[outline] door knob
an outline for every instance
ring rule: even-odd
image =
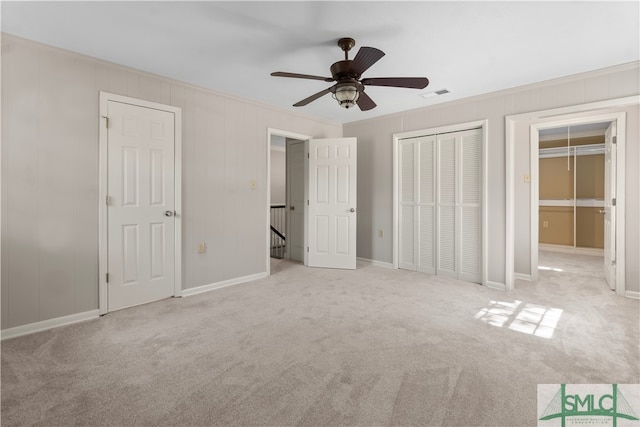
[[[356,211],[355,208],[351,208],[350,211],[351,213],[352,211],[352,213]]]
[[[604,210],[598,210],[598,213],[603,214],[605,214],[606,211]]]
[[[165,216],[168,217],[172,217],[174,215],[174,211],[168,210],[167,209],[164,213]]]
[[[295,206],[290,206],[290,210],[293,210],[291,211],[295,210]]]

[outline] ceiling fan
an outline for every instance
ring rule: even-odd
[[[334,63],[330,68],[332,77],[328,77],[284,72],[272,72],[272,76],[320,80],[327,82],[337,82],[333,85],[292,105],[296,107],[304,106],[330,92],[343,108],[350,108],[356,105],[363,111],[371,110],[376,107],[376,103],[365,93],[365,86],[380,86],[423,89],[430,83],[426,77],[401,77],[361,78],[362,74],[385,55],[381,50],[371,47],[361,47],[353,60],[349,60],[348,55],[350,50],[355,44],[355,40],[351,38],[340,38],[336,44],[345,52],[345,59]]]

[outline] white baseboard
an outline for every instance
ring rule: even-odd
[[[357,261],[359,261],[378,266],[383,267],[389,268],[393,268],[393,264],[391,263],[375,260],[365,258],[357,257]]]
[[[635,299],[640,299],[640,292],[634,291],[626,291],[625,293],[625,297]]]
[[[0,332],[1,337],[0,338],[2,340],[13,338],[38,332],[58,327],[72,324],[88,320],[99,318],[99,310],[93,310],[74,314],[28,324],[6,329]]]
[[[264,272],[226,280],[210,284],[192,288],[183,289],[180,296],[185,297],[196,295],[202,293],[207,292],[226,287],[248,282],[268,277],[268,273]]]
[[[506,289],[506,287],[504,283],[500,283],[491,281],[487,281],[486,283],[486,287],[497,290],[505,291]]]
[[[514,273],[514,279],[524,280],[527,281],[531,281],[531,275],[527,274],[519,273]]]

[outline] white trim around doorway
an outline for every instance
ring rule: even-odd
[[[271,178],[271,137],[274,135],[303,141],[307,141],[311,139],[311,136],[296,133],[272,128],[267,128],[267,145],[266,149],[267,153],[266,178],[266,199],[265,203],[266,209],[266,233],[265,237],[266,257],[266,275],[270,276],[270,255],[271,251],[270,244],[270,224]],[[306,235],[306,226],[305,228],[305,237]],[[306,236],[305,238],[305,246],[306,244]]]
[[[625,171],[624,167],[626,131],[625,121],[626,113],[622,112],[607,113],[603,110],[640,104],[640,95],[623,98],[508,116],[505,120],[506,132],[505,159],[506,166],[505,201],[505,218],[506,222],[505,239],[505,282],[506,290],[514,290],[514,279],[521,275],[515,272],[515,149],[516,139],[515,134],[516,124],[524,122],[529,124],[529,141],[531,190],[530,215],[530,259],[530,276],[533,281],[537,279],[538,222],[537,199],[538,192],[537,183],[538,168],[537,157],[539,130],[570,125],[611,121],[618,121],[618,155],[617,186],[617,195],[625,194]],[[617,244],[617,260],[616,293],[625,296],[625,228],[624,224],[625,212],[623,196],[618,201],[616,232]]]
[[[539,226],[539,131],[561,127],[603,122],[616,122],[617,134],[617,152],[618,160],[616,164],[616,193],[617,197],[616,216],[616,246],[615,250],[617,263],[616,274],[616,292],[624,296],[625,289],[625,167],[626,117],[626,112],[619,112],[610,114],[594,115],[587,115],[576,118],[562,119],[555,121],[531,124],[530,129],[530,216],[530,275],[533,282],[538,279]]]
[[[178,107],[147,101],[101,91],[99,109],[100,118],[99,135],[99,180],[98,201],[99,235],[98,239],[99,249],[98,267],[99,275],[99,314],[104,316],[108,311],[108,285],[106,281],[106,275],[108,271],[108,209],[106,201],[108,193],[107,183],[108,179],[108,138],[106,125],[108,106],[109,101],[117,102],[174,113],[174,165],[175,229],[175,250],[174,297],[181,296],[182,290],[182,182],[182,109]]]

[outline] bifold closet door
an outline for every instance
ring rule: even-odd
[[[400,159],[401,171],[399,175],[400,185],[399,215],[400,219],[399,242],[399,268],[430,273],[435,273],[435,196],[436,192],[435,165],[435,136],[422,137],[407,139],[400,141]]]
[[[458,196],[458,170],[459,164],[457,160],[458,154],[458,147],[456,134],[439,135],[437,140],[438,162],[437,168],[438,172],[437,234],[437,263],[436,274],[448,276],[457,278],[457,269],[459,249],[458,244],[459,237],[457,227],[459,223],[457,204]]]
[[[482,134],[480,130],[474,130],[461,133],[459,142],[460,176],[461,181],[459,201],[459,219],[460,247],[459,278],[463,280],[480,283],[482,279],[482,155]]]
[[[437,166],[438,175],[437,184],[438,194],[437,201],[437,259],[436,274],[453,277],[471,282],[482,282],[482,276],[482,153],[482,133],[480,129],[476,129],[442,135],[438,135],[437,146],[438,159]]]
[[[437,144],[438,161],[437,166],[438,173],[437,186],[438,191],[437,204],[437,263],[436,274],[449,276],[472,282],[482,282],[481,259],[482,224],[481,193],[482,172],[481,168],[482,154],[482,131],[478,129],[442,135],[438,135]]]
[[[399,268],[437,274],[474,282],[481,282],[482,276],[481,263],[482,185],[482,134],[480,129],[405,139],[399,142],[399,258]]]
[[[416,154],[417,146],[414,139],[400,140],[399,155],[399,164],[401,169],[399,176],[399,216],[400,220],[399,229],[399,268],[415,271],[417,270],[416,253],[416,241],[415,236],[417,231],[416,220],[416,176],[417,172],[416,161]]]
[[[418,148],[419,187],[417,192],[418,196],[417,210],[418,244],[418,263],[417,270],[421,272],[432,273],[436,272],[435,253],[436,255],[435,241],[436,223],[435,225],[436,211],[436,170],[435,166],[436,152],[436,136],[425,137],[417,138],[416,144]]]

